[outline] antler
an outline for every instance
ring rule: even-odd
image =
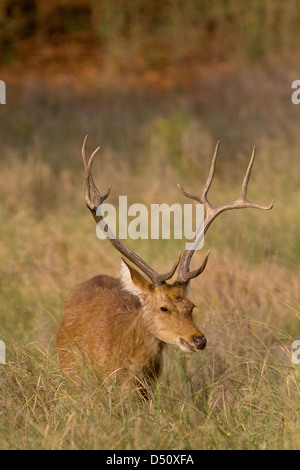
[[[85,199],[87,207],[91,212],[96,222],[105,233],[107,233],[110,243],[124,256],[143,272],[152,282],[156,286],[160,286],[164,285],[166,280],[170,279],[174,274],[178,266],[180,259],[180,255],[178,260],[170,271],[164,274],[160,274],[155,271],[138,256],[123,244],[113,233],[104,219],[101,213],[101,204],[108,198],[111,188],[111,184],[109,187],[106,194],[102,196],[95,184],[91,172],[94,158],[100,147],[98,147],[88,159],[86,155],[86,148],[87,136],[86,136],[83,143],[82,152],[82,157],[85,170]]]
[[[188,194],[179,184],[178,186],[182,193],[187,197],[195,200],[204,205],[204,222],[198,229],[197,233],[191,243],[189,247],[184,253],[180,261],[178,271],[177,282],[183,283],[187,283],[193,278],[197,277],[205,268],[208,259],[209,253],[206,256],[201,266],[195,271],[189,272],[190,263],[195,250],[214,219],[221,213],[228,210],[247,208],[255,208],[264,210],[268,210],[272,209],[274,201],[269,205],[262,205],[250,202],[247,198],[247,189],[255,156],[255,147],[253,147],[252,155],[242,184],[241,196],[232,202],[219,205],[214,207],[208,200],[207,195],[213,179],[219,147],[219,142],[218,140],[215,150],[207,180],[203,190],[199,195]]]

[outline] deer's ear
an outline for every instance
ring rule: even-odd
[[[138,296],[141,300],[144,294],[150,291],[152,287],[151,283],[146,280],[137,270],[128,264],[126,262],[123,258],[121,264],[121,279],[122,285],[124,289],[132,294]]]

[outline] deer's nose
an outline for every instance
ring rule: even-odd
[[[207,341],[205,337],[203,336],[193,336],[193,341],[196,349],[203,350],[206,346]]]

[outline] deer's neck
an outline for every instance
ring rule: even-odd
[[[145,306],[139,305],[137,309],[130,312],[124,315],[124,313],[119,315],[118,321],[114,322],[114,327],[119,331],[115,331],[113,335],[114,341],[113,349],[120,362],[127,368],[143,371],[149,375],[158,375],[160,367],[163,347],[164,343],[153,335],[151,331],[151,314]]]

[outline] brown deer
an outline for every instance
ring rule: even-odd
[[[57,348],[59,361],[62,367],[68,370],[77,370],[82,360],[94,366],[102,378],[113,377],[121,386],[130,387],[138,382],[145,385],[157,380],[161,367],[163,347],[167,344],[177,345],[183,352],[190,353],[204,349],[206,345],[206,338],[194,323],[192,315],[194,304],[186,298],[187,288],[190,280],[200,275],[206,267],[209,252],[201,265],[197,270],[190,271],[190,263],[195,250],[212,222],[219,214],[227,210],[246,208],[254,208],[268,210],[273,207],[273,202],[267,206],[253,203],[247,200],[247,188],[255,156],[254,149],[242,186],[241,196],[233,202],[213,207],[208,200],[207,195],[213,179],[219,146],[218,142],[213,157],[209,174],[203,190],[199,195],[189,194],[178,185],[184,195],[204,205],[204,221],[190,245],[170,271],[164,274],[159,274],[114,236],[108,237],[111,244],[140,271],[130,265],[122,258],[121,279],[103,275],[96,276],[74,287],[66,297],[64,316],[57,335]],[[101,204],[109,197],[110,187],[105,195],[101,195],[94,182],[91,172],[93,160],[99,148],[95,150],[89,158],[86,157],[86,137],[83,144],[82,155],[85,171],[85,194],[86,204],[98,225],[100,221],[105,232],[112,234],[101,213]],[[178,267],[177,279],[171,284],[165,282],[173,277]]]

